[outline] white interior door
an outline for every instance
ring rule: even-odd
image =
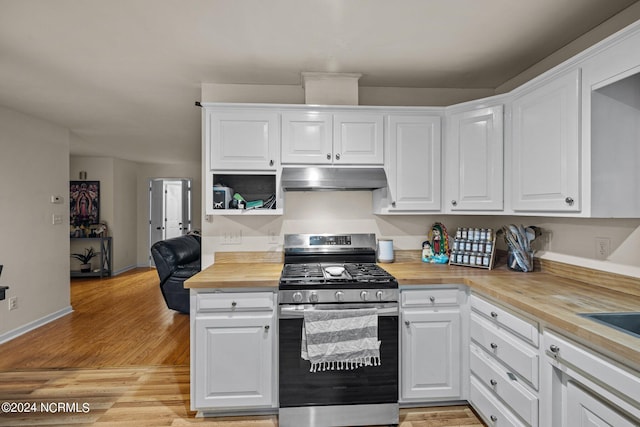
[[[149,250],[154,243],[158,241],[180,236],[188,232],[191,228],[191,183],[189,179],[165,179],[159,178],[150,180],[150,205],[149,222],[150,226],[149,233]],[[150,265],[154,266],[153,260],[150,256]]]
[[[184,220],[183,219],[183,196],[182,192],[183,188],[181,181],[164,181],[164,210],[165,214],[164,221],[164,238],[167,239],[177,237],[184,234],[183,227]]]

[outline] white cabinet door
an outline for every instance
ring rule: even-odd
[[[461,392],[461,382],[460,378],[461,370],[461,329],[460,312],[456,310],[426,311],[420,310],[404,310],[402,315],[401,350],[401,400],[405,401],[416,400],[422,401],[426,400],[459,399]]]
[[[520,96],[513,101],[511,168],[511,205],[514,211],[555,211],[576,212],[580,210],[580,177],[579,173],[580,147],[580,70],[576,70],[559,77],[544,85]]]
[[[334,133],[333,163],[337,165],[344,164],[359,164],[382,165],[384,162],[384,152],[383,115],[376,113],[358,113],[345,112],[333,114]]]
[[[229,111],[207,110],[205,121],[205,140],[208,145],[209,163],[209,170],[275,170],[279,160],[280,125],[278,113],[266,111]]]
[[[570,380],[567,384],[567,411],[566,415],[567,427],[631,427],[638,425],[633,422],[611,407],[602,400],[587,392],[577,384]]]
[[[392,210],[421,211],[436,211],[441,209],[441,138],[440,117],[430,116],[412,116],[390,115],[388,121],[389,162],[387,168]]]
[[[242,317],[200,317],[195,320],[195,370],[192,370],[192,382],[195,382],[194,405],[195,409],[265,406],[271,407],[273,403],[273,385],[274,378],[272,370],[274,339],[274,312],[258,312]]]
[[[282,117],[282,163],[297,164],[331,164],[333,159],[333,143],[332,114],[317,112],[283,112]]]
[[[446,148],[446,182],[449,207],[450,211],[491,210],[503,210],[503,105],[491,107],[453,114],[450,118],[449,125],[450,132]]]

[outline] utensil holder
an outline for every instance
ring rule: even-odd
[[[532,269],[527,271],[521,267],[518,263],[514,254],[511,249],[508,251],[507,266],[511,270],[521,272],[529,272],[533,271],[534,264],[534,260],[533,251],[526,252],[530,266],[531,265]]]

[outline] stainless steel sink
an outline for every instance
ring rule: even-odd
[[[611,313],[579,313],[579,315],[616,329],[636,337],[640,338],[640,312],[613,312]]]

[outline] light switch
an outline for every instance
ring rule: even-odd
[[[64,201],[63,197],[58,195],[52,195],[50,200],[52,204],[62,204]]]

